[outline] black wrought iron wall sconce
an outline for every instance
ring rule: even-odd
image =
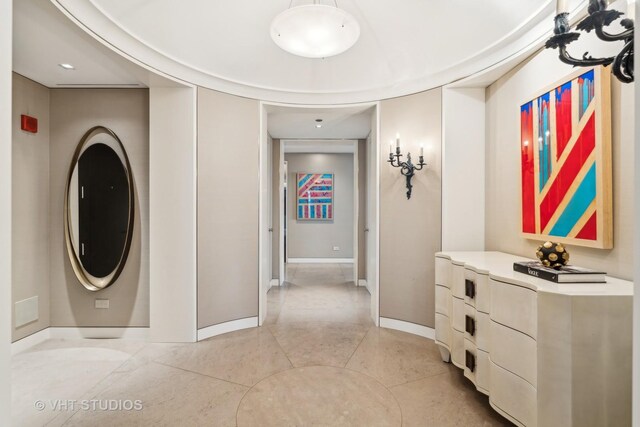
[[[582,33],[576,32],[570,32],[568,5],[568,0],[558,0],[555,21],[554,35],[546,43],[545,48],[559,48],[559,57],[561,61],[570,65],[587,67],[601,65],[612,65],[612,72],[620,82],[629,83],[634,82],[634,22],[633,18],[634,12],[634,0],[629,2],[626,18],[621,20],[620,25],[625,29],[618,34],[610,34],[604,29],[625,14],[616,10],[608,10],[608,0],[590,0],[588,8],[589,15],[576,25],[576,30],[588,32],[594,31],[598,38],[606,42],[624,41],[624,45],[621,51],[615,56],[603,58],[593,58],[588,52],[584,53],[582,59],[576,59],[567,52],[567,45],[578,39]]]
[[[388,162],[394,167],[400,168],[401,173],[404,177],[405,175],[407,192],[406,193],[407,199],[411,199],[412,187],[411,181],[416,171],[422,170],[426,164],[424,161],[424,155],[423,147],[420,148],[419,162],[416,166],[412,163],[410,151],[407,154],[407,161],[402,161],[399,159],[403,156],[400,149],[400,140],[399,135],[396,138],[396,144],[395,155],[393,152],[393,142],[391,142]]]

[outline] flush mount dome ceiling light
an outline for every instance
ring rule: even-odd
[[[337,3],[333,6],[318,4],[302,5],[289,8],[276,16],[271,25],[271,37],[278,46],[289,53],[306,58],[324,58],[334,56],[344,52],[353,46],[359,38],[360,30],[358,22],[347,12],[338,8]]]

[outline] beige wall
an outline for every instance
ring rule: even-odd
[[[52,89],[51,94],[50,156],[51,232],[50,238],[51,304],[51,325],[61,327],[91,326],[132,327],[149,326],[149,275],[148,256],[149,192],[149,98],[147,89]],[[131,164],[136,194],[136,214],[131,250],[125,267],[117,282],[105,290],[94,292],[86,290],[77,280],[70,266],[63,237],[63,202],[66,179],[72,156],[80,139],[87,130],[95,125],[102,125],[111,129],[118,135],[125,147]],[[95,309],[96,298],[110,300],[110,309]]]
[[[259,180],[258,171],[260,130],[259,115],[259,102],[205,89],[198,89],[198,328],[258,315],[258,220]]]
[[[524,239],[520,235],[520,127],[519,106],[531,97],[535,91],[550,85],[572,72],[572,68],[558,61],[556,51],[542,51],[500,79],[487,89],[486,203],[486,248],[534,258],[537,241]],[[571,263],[605,271],[611,275],[626,279],[633,279],[633,236],[631,232],[634,227],[633,191],[634,157],[633,139],[634,125],[634,84],[622,84],[612,77],[612,117],[614,248],[610,250],[592,249],[570,245]]]
[[[50,233],[49,204],[49,89],[20,75],[13,73],[12,152],[12,214],[13,220],[12,249],[13,253],[12,264],[12,342],[20,339],[50,326],[49,299],[49,237]],[[17,328],[16,329],[14,303],[34,296],[38,297],[39,320]],[[38,118],[38,134],[21,131],[20,114],[26,114]]]
[[[358,221],[357,225],[358,231],[358,279],[366,279],[366,264],[367,260],[366,245],[366,237],[365,230],[367,226],[366,217],[368,187],[367,180],[367,163],[366,161],[367,139],[358,140]]]
[[[435,286],[434,255],[441,247],[441,88],[412,95],[383,101],[380,104],[380,259],[380,316],[409,322],[434,328],[434,303]],[[398,168],[392,168],[388,163],[389,140],[394,140],[399,131],[401,138],[401,148],[404,154],[409,151],[414,155],[413,160],[417,162],[420,144],[425,145],[425,160],[429,165],[417,173],[413,179],[413,194],[410,200],[406,199],[405,180]]]
[[[289,258],[353,258],[354,254],[353,246],[354,226],[354,163],[353,154],[319,153],[286,153],[285,158],[288,164],[289,188],[292,197],[288,197],[287,236],[288,254]],[[309,221],[297,219],[296,174],[305,172],[324,173],[332,173],[334,177],[334,200],[333,204],[334,216],[333,221]],[[341,250],[333,251],[333,246],[338,246]]]

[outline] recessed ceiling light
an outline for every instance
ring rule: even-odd
[[[320,128],[323,126],[320,124],[316,124],[316,128]]]
[[[62,63],[58,64],[60,67],[66,70],[75,70],[75,67],[73,65],[66,63]]]

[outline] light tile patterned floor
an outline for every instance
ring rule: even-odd
[[[66,425],[83,426],[179,425],[240,426],[304,426],[308,425],[401,426],[489,426],[510,424],[490,408],[487,398],[475,390],[458,369],[442,362],[433,341],[405,333],[373,327],[369,314],[370,294],[353,283],[351,265],[329,264],[289,265],[286,285],[270,290],[268,316],[264,327],[229,333],[195,344],[150,344],[113,340],[51,340],[16,356],[13,361],[13,418],[16,426]],[[82,408],[53,408],[54,401],[84,400],[106,402],[140,400],[144,410],[86,410]],[[45,402],[46,409],[38,410],[35,406],[36,399]]]

